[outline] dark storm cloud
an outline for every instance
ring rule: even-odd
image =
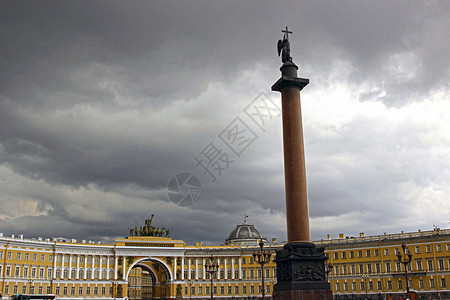
[[[278,101],[280,95],[269,92],[270,85],[278,79],[280,62],[276,55],[276,42],[286,24],[295,32],[291,37],[292,55],[300,67],[299,75],[311,78],[311,83],[303,93],[306,99],[344,84],[354,93],[350,96],[364,103],[380,102],[389,107],[402,107],[421,101],[439,90],[449,91],[449,49],[446,37],[450,21],[448,2],[381,1],[376,2],[342,1],[289,2],[161,1],[2,1],[0,7],[0,168],[6,174],[0,200],[4,207],[0,228],[6,233],[21,231],[29,235],[73,236],[82,239],[108,240],[122,235],[153,213],[179,237],[191,242],[199,240],[221,242],[245,214],[268,236],[284,237],[284,187],[281,139],[281,119],[274,120],[266,132],[258,131],[259,138],[216,183],[211,183],[194,164],[193,158],[212,140],[263,90]],[[416,157],[428,155],[431,150],[419,140],[406,138],[412,130],[423,136],[433,133],[406,121],[402,127],[383,119],[395,129],[390,135],[372,130],[381,120],[358,118],[345,121],[346,129],[331,137],[320,134],[328,124],[317,124],[317,112],[304,109],[312,118],[305,120],[305,129],[311,217],[317,219],[316,236],[327,233],[322,221],[342,217],[342,227],[355,228],[349,219],[361,220],[361,226],[369,226],[368,220],[382,218],[390,198],[405,199],[404,187],[417,188],[418,193],[426,193],[427,183],[446,182],[436,172],[438,165],[433,157],[420,162]],[[168,201],[165,189],[170,177],[181,171],[191,172],[199,176],[205,189],[201,202],[190,208],[177,207]],[[394,140],[402,151],[391,147]],[[11,205],[19,202],[22,210]]]

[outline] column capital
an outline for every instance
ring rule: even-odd
[[[284,88],[289,87],[296,87],[301,91],[308,83],[309,85],[309,80],[310,79],[287,76],[283,75],[276,83],[272,85],[271,90],[281,92]]]

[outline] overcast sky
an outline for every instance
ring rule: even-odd
[[[291,56],[299,68],[299,76],[311,80],[301,93],[312,240],[318,240],[327,236],[390,233],[433,229],[433,224],[448,229],[450,212],[450,6],[450,1],[207,1],[0,1],[0,232],[28,237],[65,237],[107,242],[128,235],[130,229],[154,214],[154,224],[171,230],[172,237],[189,242],[222,243],[245,215],[268,238],[286,239],[286,230],[280,94],[269,90],[280,75],[276,44],[286,25],[291,31]],[[168,183],[179,173],[192,174],[201,184],[201,198],[193,205],[175,204],[168,195]],[[233,137],[230,133],[238,129],[243,135]],[[186,195],[186,186],[181,186],[180,195]],[[206,163],[208,174],[197,161]]]

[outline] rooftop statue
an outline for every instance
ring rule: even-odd
[[[289,32],[290,33],[292,33],[292,31],[289,31],[287,26],[286,25],[286,30],[282,30],[283,33],[285,33],[282,41],[280,38],[277,45],[278,53],[279,57],[281,53],[282,62],[285,63],[289,61],[292,62],[292,58],[290,55],[290,45],[288,37]]]

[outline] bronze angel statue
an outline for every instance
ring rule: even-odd
[[[292,58],[290,55],[290,44],[288,39],[284,36],[282,41],[280,38],[277,45],[278,53],[279,57],[281,53],[282,62],[285,63],[288,61],[292,62]]]

